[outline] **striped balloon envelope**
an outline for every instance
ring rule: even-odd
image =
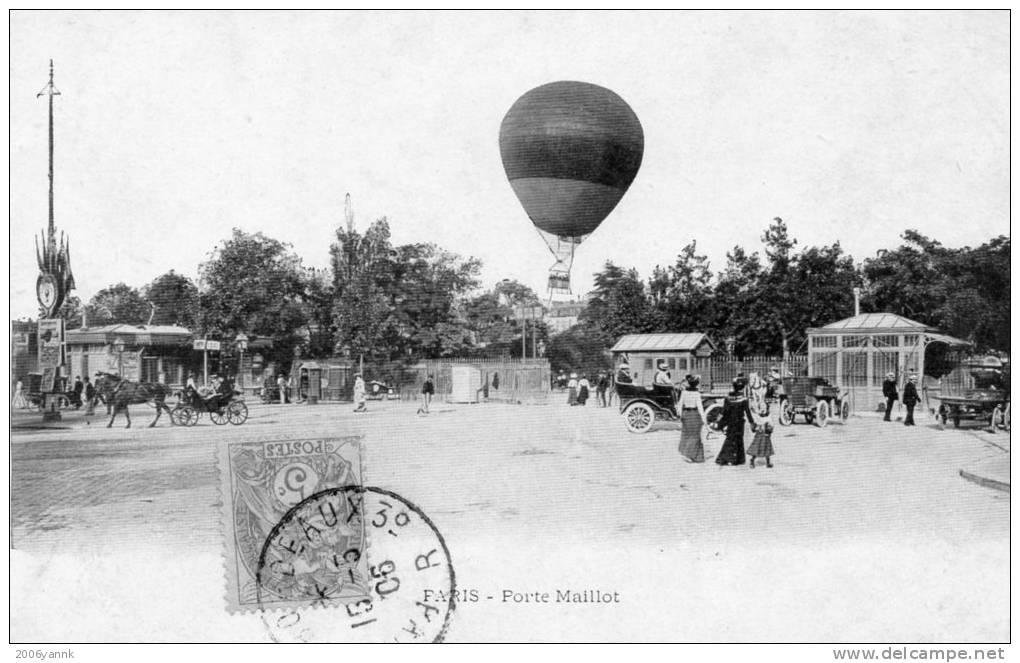
[[[636,176],[642,160],[644,143],[642,127],[636,115],[626,102],[611,90],[585,82],[559,81],[533,88],[514,103],[502,121],[499,142],[502,161],[511,186],[535,227],[546,242],[556,259],[549,273],[549,293],[570,293],[569,275],[575,247],[593,232],[616,206]]]

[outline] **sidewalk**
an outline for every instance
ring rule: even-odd
[[[1010,493],[1010,432],[1001,430],[991,433],[987,427],[979,427],[968,422],[959,429],[953,429],[951,425],[946,430],[956,430],[970,435],[983,444],[979,447],[975,446],[973,455],[963,461],[959,474],[962,478],[985,487]],[[877,421],[881,420],[882,414],[877,412],[855,413],[856,417]],[[919,426],[929,425],[933,420],[928,415],[922,412],[915,415]],[[897,419],[894,413],[894,421],[902,422],[902,416]]]
[[[981,436],[987,440],[986,453],[980,458],[960,469],[959,473],[961,477],[985,487],[1010,493],[1010,433],[1001,431],[993,435],[985,433]]]

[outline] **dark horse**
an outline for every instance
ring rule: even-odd
[[[152,405],[156,408],[156,417],[148,427],[155,427],[164,409],[167,413],[173,426],[175,422],[170,408],[166,404],[166,397],[171,393],[169,388],[165,385],[156,383],[140,383],[127,380],[115,374],[105,373],[98,373],[95,383],[96,397],[108,406],[112,406],[112,415],[107,427],[111,427],[118,412],[123,411],[127,421],[126,427],[130,429],[131,421],[128,409],[128,405],[145,403]]]

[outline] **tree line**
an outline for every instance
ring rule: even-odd
[[[69,328],[125,324],[176,325],[190,329],[197,336],[232,341],[242,332],[251,339],[268,338],[274,343],[268,358],[288,362],[297,347],[303,356],[347,356],[372,360],[418,359],[476,355],[499,356],[520,354],[520,328],[512,307],[540,303],[533,290],[515,281],[504,281],[489,291],[478,293],[481,263],[475,258],[464,258],[431,243],[393,245],[386,217],[374,221],[363,234],[351,228],[338,228],[329,250],[330,268],[308,269],[289,244],[265,235],[234,229],[230,237],[217,245],[200,266],[197,282],[172,270],[139,287],[119,283],[100,290],[85,304],[72,295],[60,310]]]
[[[384,360],[477,356],[520,356],[521,328],[512,307],[541,303],[533,289],[509,279],[479,293],[480,262],[427,243],[393,245],[386,217],[376,220],[363,233],[339,226],[329,250],[330,267],[310,270],[288,244],[262,234],[234,230],[201,264],[197,282],[171,270],[139,288],[120,283],[102,289],[84,305],[72,296],[61,311],[70,328],[81,326],[84,317],[90,327],[117,323],[185,326],[196,334],[229,341],[240,333],[274,340],[270,358],[289,359],[297,347],[304,356],[345,356]],[[693,241],[681,249],[672,265],[657,266],[643,279],[636,268],[607,263],[594,277],[594,287],[576,326],[551,338],[543,322],[537,329],[555,371],[604,366],[607,351],[623,333],[706,332],[721,348],[729,341],[737,355],[804,351],[805,330],[853,315],[853,288],[861,288],[861,311],[897,313],[973,342],[979,350],[1009,351],[1010,238],[1001,235],[977,247],[949,248],[913,230],[904,231],[901,246],[857,262],[837,244],[802,247],[778,217],[765,230],[755,250],[734,246],[717,272]]]
[[[722,270],[714,273],[706,257],[698,253],[695,241],[682,248],[673,265],[655,267],[647,281],[636,270],[608,262],[595,276],[595,286],[573,343],[591,348],[605,346],[626,333],[706,332],[721,348],[729,339],[737,356],[805,351],[806,331],[854,315],[854,287],[861,288],[861,312],[891,312],[918,321],[975,344],[978,350],[1010,351],[1010,238],[1001,235],[975,248],[950,249],[912,229],[902,233],[900,247],[881,251],[857,264],[838,243],[800,248],[781,218],[775,218],[762,235],[760,249],[751,252],[738,245],[728,252]]]

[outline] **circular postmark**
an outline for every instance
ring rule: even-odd
[[[446,542],[431,520],[417,506],[391,491],[372,487],[348,486],[321,490],[296,503],[273,528],[262,547],[256,573],[256,587],[259,609],[272,639],[278,642],[442,642],[454,610],[455,576]]]

